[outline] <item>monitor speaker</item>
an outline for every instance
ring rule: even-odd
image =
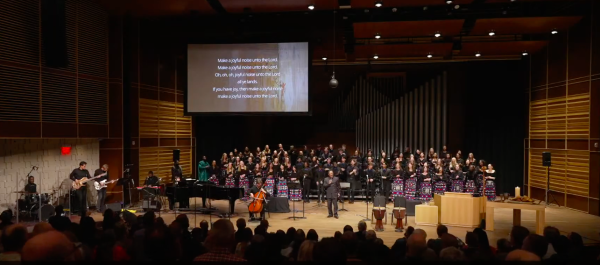
[[[551,167],[551,153],[549,152],[543,152],[542,154],[542,158],[543,166],[549,167],[550,165]]]
[[[173,161],[179,161],[180,159],[180,151],[179,149],[175,149],[174,151],[173,149]]]
[[[45,0],[41,2],[41,18],[42,44],[43,54],[45,62],[45,66],[55,68],[65,68],[69,65],[67,47],[66,20],[66,0]]]

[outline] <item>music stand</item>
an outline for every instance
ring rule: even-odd
[[[341,198],[342,208],[338,210],[341,211],[348,211],[348,210],[344,208],[344,196],[343,192],[351,187],[349,182],[340,182],[340,187],[342,191]]]
[[[305,215],[304,206],[304,200],[301,201],[303,201],[302,205],[303,205],[302,209],[302,213],[303,213],[302,217],[296,217],[295,214],[296,211],[295,206],[295,201],[297,200],[292,200],[293,207],[292,211],[293,215],[292,217],[288,217],[288,219],[294,219],[292,220],[301,219],[306,219]],[[292,189],[300,189],[300,182],[290,182],[287,182],[288,190],[289,193]]]
[[[116,184],[118,186],[122,186],[122,196],[121,209],[124,209],[125,199],[124,201],[125,186],[127,183],[129,189],[130,180],[132,180],[132,179],[127,177],[123,177],[119,179]],[[130,199],[129,203],[129,207],[131,207],[131,190],[129,190],[129,195]]]

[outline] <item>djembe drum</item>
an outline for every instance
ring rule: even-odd
[[[402,207],[394,207],[393,210],[394,218],[396,218],[396,224],[395,231],[398,232],[402,232],[404,228],[403,225],[403,221],[405,217],[406,213],[406,209]]]
[[[373,209],[373,213],[375,220],[376,218],[375,231],[381,232],[379,231],[384,231],[383,223],[382,220],[384,219],[386,212],[386,208],[384,207],[374,207]]]

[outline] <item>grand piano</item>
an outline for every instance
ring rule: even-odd
[[[174,198],[175,202],[180,202],[193,197],[202,197],[203,208],[206,208],[206,199],[221,200],[229,200],[229,215],[234,214],[235,202],[236,200],[242,197],[243,188],[221,186],[208,182],[203,182],[192,180],[186,180],[186,185],[176,187],[172,186],[166,186],[165,195]]]

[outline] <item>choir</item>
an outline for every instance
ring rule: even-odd
[[[218,185],[241,187],[246,191],[253,185],[256,179],[263,177],[266,191],[278,197],[286,197],[292,200],[303,200],[308,202],[312,191],[319,201],[324,200],[323,180],[330,170],[344,182],[348,182],[350,186],[347,194],[349,201],[353,204],[356,192],[361,192],[367,200],[377,195],[383,195],[391,201],[396,197],[405,197],[409,200],[427,201],[432,199],[433,194],[443,194],[448,191],[469,193],[475,196],[484,196],[491,201],[496,200],[496,172],[492,164],[486,164],[485,160],[476,160],[473,153],[469,153],[466,160],[462,159],[460,149],[453,157],[445,145],[439,156],[432,147],[427,153],[417,150],[413,154],[408,146],[402,153],[397,147],[390,156],[382,149],[377,157],[370,148],[364,156],[360,150],[355,150],[350,156],[344,145],[336,151],[332,144],[322,149],[319,144],[316,149],[309,149],[306,145],[301,151],[292,146],[286,151],[280,143],[277,150],[271,150],[267,144],[262,151],[258,146],[253,153],[247,146],[241,153],[236,149],[228,154],[224,152],[220,159],[220,167],[215,160],[207,167],[199,167],[199,170],[206,170],[208,174],[198,172],[199,177],[209,175],[208,180]],[[294,183],[293,188],[288,188],[288,183]],[[248,198],[248,192],[244,192],[244,199]],[[206,160],[203,165],[208,165]]]

